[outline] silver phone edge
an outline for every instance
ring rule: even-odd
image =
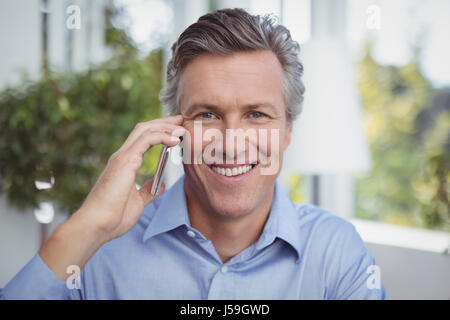
[[[157,195],[160,188],[163,176],[164,170],[166,166],[170,149],[171,148],[164,145],[163,145],[157,167],[156,171],[152,185],[151,192],[152,196],[154,197]]]

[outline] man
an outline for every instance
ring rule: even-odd
[[[276,182],[281,166],[284,150],[290,142],[293,121],[300,112],[304,89],[301,79],[303,68],[298,59],[299,44],[292,40],[287,29],[277,24],[269,17],[252,16],[240,9],[226,9],[205,15],[183,32],[172,48],[173,56],[168,66],[166,86],[160,98],[172,116],[138,124],[121,147],[111,157],[106,167],[80,209],[56,229],[48,241],[32,259],[1,292],[2,298],[99,299],[385,299],[385,289],[376,272],[375,262],[353,226],[344,220],[313,206],[292,204]],[[143,153],[156,144],[174,146],[180,143],[180,136],[185,137],[183,150],[195,150],[184,156],[185,175],[168,191],[160,191],[156,201],[150,194],[151,180],[138,191],[135,186],[135,176],[142,163]],[[239,144],[230,143],[230,130],[248,133]],[[211,137],[198,136],[198,126]],[[78,270],[82,270],[78,281],[73,281]]]

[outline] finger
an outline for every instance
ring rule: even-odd
[[[161,129],[166,123],[168,127],[169,126],[181,126],[184,118],[180,115],[176,115],[178,116],[173,116],[156,119],[144,122],[137,123],[134,128],[129,135],[120,149],[125,149],[129,147],[129,145],[133,143],[136,139],[138,137],[145,131],[154,126],[156,130]]]
[[[151,193],[151,189],[153,184],[154,179],[150,179],[140,188],[139,193],[144,203],[144,206],[146,206],[157,198],[163,193],[165,189],[165,185],[164,182],[162,182],[158,191],[157,195],[153,196]]]
[[[187,131],[184,127],[177,125],[165,122],[146,122],[137,124],[135,128],[131,133],[119,150],[124,150],[131,146],[141,135],[143,133],[148,130],[154,132],[163,132],[168,133],[174,136],[181,136]]]
[[[140,135],[138,139],[124,152],[130,154],[128,155],[132,157],[137,155],[142,158],[144,153],[150,148],[155,145],[159,144],[163,144],[169,147],[173,147],[181,142],[179,138],[163,132],[158,132],[146,131]]]

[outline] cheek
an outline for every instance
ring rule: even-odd
[[[193,125],[184,123],[183,126],[186,130],[186,132],[184,136],[183,135],[183,140],[181,146],[182,146],[183,162],[185,164],[191,165],[191,164],[195,163],[194,158],[194,148],[195,144],[194,139],[194,129]]]
[[[260,152],[268,156],[276,156],[280,154],[284,149],[285,142],[286,138],[286,131],[278,128],[272,128],[263,131],[258,134],[258,147]]]
[[[183,139],[183,162],[186,164],[198,164],[205,163],[205,149],[209,146],[210,150],[213,145],[213,156],[217,150],[222,150],[221,145],[222,147],[221,140],[222,142],[220,131],[217,135],[217,129],[208,127],[204,125],[200,126],[200,125],[195,126],[192,124],[183,125],[187,131]],[[209,128],[215,131],[208,131]]]

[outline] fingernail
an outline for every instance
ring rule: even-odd
[[[176,142],[180,142],[180,138],[179,138],[175,136],[171,136],[171,141]]]

